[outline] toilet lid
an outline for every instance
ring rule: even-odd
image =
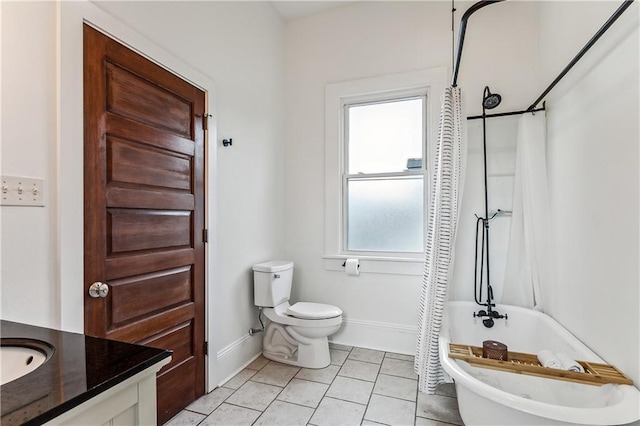
[[[288,308],[286,314],[303,319],[322,319],[333,318],[341,315],[342,313],[341,309],[332,305],[304,302],[298,302]]]

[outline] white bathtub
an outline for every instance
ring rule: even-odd
[[[564,352],[575,359],[604,363],[600,358],[552,318],[539,312],[507,305],[498,305],[496,309],[501,313],[508,313],[508,321],[497,319],[493,328],[484,327],[481,320],[475,321],[472,315],[479,307],[472,302],[448,302],[439,339],[441,364],[445,370],[455,381],[461,417],[466,425],[565,425],[572,424],[595,425],[619,425],[637,421],[640,417],[640,393],[635,387],[626,385],[613,385],[593,386],[474,367],[463,361],[448,358],[449,342],[480,346],[484,340],[496,340],[506,344],[510,351],[536,353],[542,349],[548,349],[555,353]]]

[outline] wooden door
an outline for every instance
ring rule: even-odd
[[[182,79],[85,24],[84,33],[84,281],[85,334],[173,350],[172,361],[158,373],[158,423],[164,422],[205,392],[204,328],[204,183],[205,93]],[[110,292],[103,298],[89,297],[88,289],[93,282],[107,282]]]

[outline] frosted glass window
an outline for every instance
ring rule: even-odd
[[[424,97],[348,106],[347,116],[348,165],[347,174],[399,172],[416,167],[420,169],[423,156],[423,137]]]
[[[423,180],[420,176],[411,178],[348,180],[347,250],[358,251],[406,252],[423,252]]]
[[[413,95],[345,105],[344,149],[345,155],[343,188],[344,194],[343,250],[350,252],[407,253],[419,253],[423,251],[424,206],[423,187],[424,172],[425,120],[426,95]]]

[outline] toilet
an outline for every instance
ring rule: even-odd
[[[294,262],[277,260],[254,265],[254,304],[260,308],[269,321],[264,331],[263,344],[263,356],[274,361],[306,368],[324,368],[331,363],[327,337],[338,331],[342,323],[342,312],[340,308],[331,305],[305,302],[300,302],[290,305],[289,301],[292,283]]]

